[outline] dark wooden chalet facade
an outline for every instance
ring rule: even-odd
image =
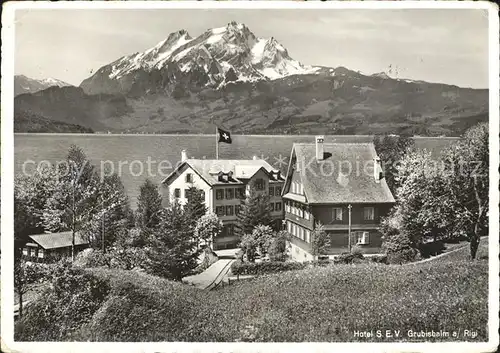
[[[56,261],[64,257],[71,257],[72,235],[71,230],[66,232],[50,233],[37,234],[28,236],[32,240],[23,247],[22,255],[27,261],[41,262],[51,262]],[[76,232],[75,241],[75,254],[89,246],[89,242],[77,233]]]
[[[387,214],[394,203],[394,199],[384,179],[379,159],[372,143],[324,143],[323,136],[316,136],[316,144],[293,144],[283,195],[286,228],[291,235],[291,256],[296,261],[314,260],[311,252],[312,232],[318,222],[323,225],[330,237],[331,246],[327,255],[336,255],[349,251],[349,245],[360,247],[365,254],[380,253],[382,240],[378,229],[381,218]]]

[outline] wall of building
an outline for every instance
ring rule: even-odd
[[[175,189],[180,189],[180,197],[177,199],[179,203],[183,205],[187,203],[186,192],[191,186],[197,187],[199,189],[205,191],[205,203],[208,209],[213,210],[213,201],[212,197],[211,188],[192,168],[187,165],[181,170],[176,178],[172,182],[168,187],[168,194],[169,202],[173,203],[176,198],[175,195]],[[191,173],[192,177],[192,182],[190,183],[186,182],[186,175]]]
[[[292,242],[290,242],[290,246],[289,255],[291,259],[291,260],[299,262],[310,261],[314,261],[313,257],[308,251]]]
[[[370,254],[375,254],[381,252],[382,239],[382,235],[378,230],[374,229],[366,230],[361,230],[364,231],[369,232],[369,240],[368,244],[357,244],[357,236],[356,232],[359,230],[353,229],[351,232],[351,247],[357,247],[362,250],[363,253]],[[330,244],[331,246],[327,254],[336,255],[345,252],[349,252],[349,243],[348,230],[340,230],[336,231],[327,231],[327,233],[330,237]]]

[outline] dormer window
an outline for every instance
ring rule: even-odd
[[[218,180],[223,182],[227,182],[229,181],[229,177],[228,173],[220,172],[218,176]]]

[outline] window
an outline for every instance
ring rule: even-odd
[[[269,188],[269,196],[274,196],[274,188],[275,187],[271,186]]]
[[[23,255],[28,256],[28,248],[24,247],[23,250]]]
[[[303,185],[299,182],[293,181],[292,184],[292,193],[298,194],[302,195],[303,193]]]
[[[216,212],[217,216],[224,216],[224,206],[217,206],[216,208]]]
[[[38,252],[38,257],[40,258],[44,258],[44,251],[41,247]]]
[[[310,220],[310,213],[307,209],[305,210],[304,211],[304,217],[306,220]]]
[[[205,199],[206,195],[205,197],[205,191],[204,190],[200,190],[200,195],[202,199]]]
[[[240,213],[241,209],[241,205],[235,205],[235,213],[236,215]]]
[[[287,229],[290,234],[292,233],[292,223],[288,221],[287,224]]]
[[[338,207],[334,207],[336,208],[333,208],[333,221],[342,221],[342,208]]]
[[[275,204],[274,203],[270,203],[270,211],[273,212],[275,211]]]
[[[231,204],[230,206],[226,206],[225,211],[226,216],[232,216],[234,213],[234,208]]]
[[[218,190],[216,190],[216,198],[217,200],[221,200],[224,199],[224,190],[220,189]]]
[[[193,181],[193,175],[191,173],[187,173],[185,179],[186,183],[192,183]]]
[[[364,220],[374,220],[374,207],[365,207],[364,210]]]
[[[277,186],[276,189],[275,194],[276,196],[280,196],[282,192],[282,190],[281,186]]]
[[[290,206],[288,202],[286,202],[285,205],[285,211],[288,213],[290,213]]]
[[[226,235],[229,236],[233,236],[234,234],[234,224],[230,224],[225,227],[227,227],[226,230]]]
[[[364,245],[370,244],[369,243],[369,232],[356,232],[357,238],[357,244]]]
[[[310,235],[310,231],[306,229],[305,232],[305,240],[308,244],[309,243],[311,242]]]
[[[29,256],[34,257],[36,257],[36,249],[34,248],[29,248],[30,252],[29,250]]]
[[[229,200],[234,198],[234,189],[230,188],[231,189],[226,189],[225,192],[225,198]]]
[[[255,185],[256,190],[260,190],[258,191],[264,190],[264,180],[262,179],[256,179],[255,184]]]
[[[184,192],[184,197],[189,200],[190,197],[191,199],[190,191],[189,189],[185,189]]]
[[[176,198],[180,198],[181,196],[181,190],[178,188],[177,187],[174,191],[174,197]]]
[[[304,214],[303,216],[303,211],[302,207],[299,207],[298,212],[299,216],[303,218]]]
[[[277,202],[275,208],[276,211],[281,211],[282,209],[282,204],[281,202]]]

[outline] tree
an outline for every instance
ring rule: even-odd
[[[186,195],[187,199],[187,203],[184,207],[184,210],[193,223],[194,228],[197,222],[202,216],[206,214],[207,208],[205,204],[205,195],[204,191],[194,186],[190,186],[187,190]]]
[[[175,202],[170,208],[162,209],[158,215],[159,222],[151,231],[151,235],[148,239],[148,248],[146,252],[148,259],[148,270],[153,274],[178,281],[197,266],[197,259],[200,252],[198,248],[198,243],[191,226],[191,222],[179,204]]]
[[[218,218],[216,214],[212,213],[208,213],[200,217],[197,222],[194,233],[195,236],[198,240],[203,242],[213,248],[213,240],[222,232],[223,226],[222,221]]]
[[[14,183],[14,224],[15,254],[16,258],[20,257],[22,248],[28,240],[28,235],[44,233],[44,229],[42,219],[43,211],[48,199],[56,190],[58,177],[55,168],[46,167],[40,167],[30,176],[16,176]]]
[[[480,240],[480,235],[488,233],[489,191],[489,132],[487,123],[481,123],[469,129],[464,135],[463,139],[446,151],[446,160],[453,167],[452,172],[445,176],[447,181],[445,185],[448,197],[447,201],[455,214],[453,221],[457,229],[464,229],[470,239],[470,257],[475,259]]]
[[[397,171],[398,165],[407,152],[412,150],[414,146],[414,141],[411,137],[402,135],[402,136],[389,135],[381,136],[378,135],[374,137],[374,143],[376,151],[381,160],[385,179],[390,190],[395,193],[399,185],[397,181],[398,169]]]
[[[19,299],[19,317],[22,317],[23,313],[23,297],[29,289],[31,285],[41,279],[44,275],[44,274],[40,266],[36,264],[28,264],[25,260],[17,259],[14,263],[14,287]]]
[[[315,228],[311,234],[311,253],[316,260],[320,255],[324,255],[330,247],[330,236],[326,232],[324,227],[321,223],[317,222]]]
[[[261,255],[266,255],[269,247],[273,241],[276,236],[275,232],[273,230],[270,226],[266,225],[259,224],[253,229],[252,234],[253,238],[255,239],[255,243],[257,247],[257,249]]]
[[[65,165],[61,164],[57,172],[59,177],[57,181],[55,191],[47,200],[42,217],[42,221],[45,229],[55,232],[69,230],[72,232],[72,244],[71,248],[72,260],[74,260],[75,250],[75,234],[82,231],[88,226],[94,215],[94,210],[99,206],[99,181],[93,165],[91,165],[84,153],[79,147],[72,145],[69,150]],[[113,200],[105,200],[103,206]]]
[[[135,219],[136,217],[136,226],[142,229],[155,227],[159,221],[158,215],[162,207],[162,201],[161,196],[156,185],[151,181],[151,180],[147,179],[141,186],[140,189],[140,193],[138,197],[137,209]]]
[[[83,235],[88,239],[92,247],[97,248],[101,248],[105,252],[106,247],[110,247],[121,234],[127,234],[128,230],[133,226],[132,217],[132,211],[130,207],[129,200],[124,187],[118,175],[114,174],[109,176],[105,176],[97,189],[98,199],[102,203],[97,205],[88,224],[82,230]]]
[[[279,231],[273,239],[268,249],[269,257],[271,261],[285,261],[286,257],[287,249],[287,244],[290,239],[290,234],[286,231]]]
[[[475,258],[481,235],[487,231],[489,154],[488,147],[488,128],[486,124],[479,124],[466,132],[464,138],[445,151],[441,161],[433,160],[429,152],[425,151],[415,151],[405,154],[398,169],[396,197],[397,202],[387,221],[390,227],[381,227],[389,240],[392,236],[399,235],[406,237],[412,248],[417,249],[425,238],[434,240],[447,239],[467,234],[470,240],[470,248],[471,258]]]
[[[255,189],[254,184],[250,184],[250,193],[242,203],[240,211],[238,214],[239,225],[237,231],[241,238],[245,234],[251,233],[256,226],[260,224],[263,225],[272,225],[273,221],[271,217],[271,211],[269,199],[269,196],[258,192]]]
[[[258,245],[255,238],[252,234],[245,234],[241,239],[240,243],[239,245],[243,253],[246,255],[247,261],[252,262],[254,262],[257,253],[257,249]]]
[[[443,166],[437,161],[432,160],[430,152],[423,150],[416,150],[407,154],[401,161],[398,171],[397,181],[400,185],[396,191],[397,202],[392,213],[393,222],[399,228],[399,232],[405,235],[414,248],[418,248],[424,239],[439,240],[448,237],[452,232],[450,219],[455,216],[445,187],[448,182],[443,173]]]

